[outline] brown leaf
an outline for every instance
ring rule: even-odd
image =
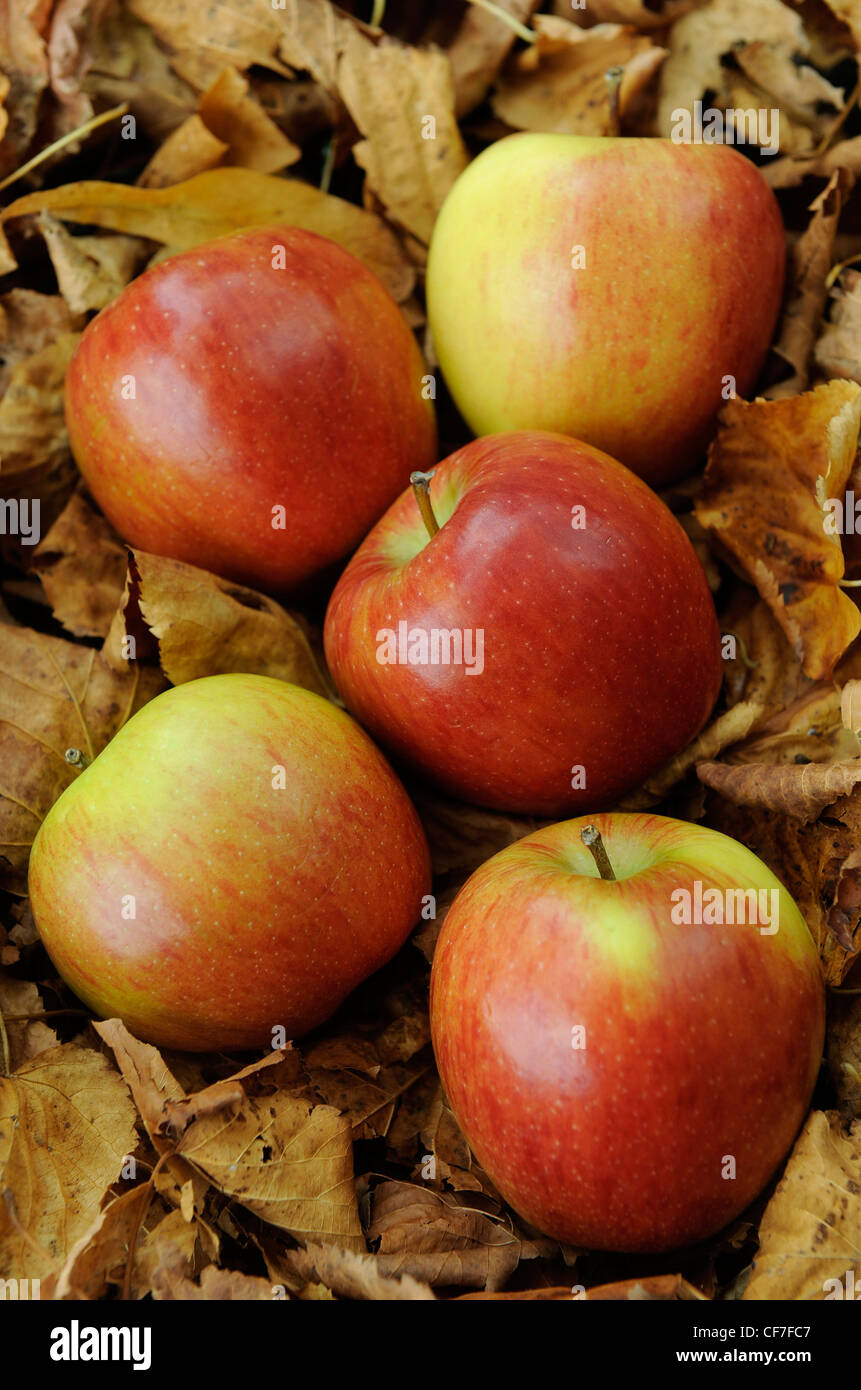
[[[2,359],[0,370],[0,393],[5,393],[11,380],[13,369],[36,353],[49,346],[62,334],[70,333],[82,326],[81,317],[72,313],[61,295],[46,295],[27,289],[14,289],[0,297],[0,355]]]
[[[152,1190],[147,1182],[114,1199],[97,1216],[71,1249],[55,1281],[53,1297],[58,1300],[100,1299],[106,1296],[111,1285],[122,1286],[133,1244],[141,1229],[141,1223],[152,1198]]]
[[[714,720],[685,749],[645,782],[642,787],[620,801],[617,810],[632,811],[646,809],[659,801],[700,762],[712,759],[720,752],[746,737],[762,718],[763,706],[756,700],[743,700]]]
[[[455,95],[455,109],[458,119],[468,114],[485,99],[496,75],[515,42],[517,36],[512,26],[487,10],[468,4],[453,39],[445,46],[451,68]],[[498,7],[523,24],[539,8],[540,0],[503,0]]]
[[[753,736],[734,746],[731,755],[732,763],[794,765],[848,763],[859,757],[859,737],[846,728],[841,720],[839,691],[832,683],[822,682],[813,685],[801,696],[774,715],[760,723]]]
[[[852,269],[845,269],[831,291],[834,301],[830,319],[815,346],[814,359],[821,373],[829,378],[845,378],[861,383],[861,273]]]
[[[266,675],[292,683],[326,696],[329,692],[303,626],[273,599],[181,562],[135,550],[130,553],[127,594],[108,643],[115,664],[122,661],[118,654],[123,636],[138,634],[141,622],[157,641],[159,658],[165,676],[175,685],[205,676],[237,672]]]
[[[790,1157],[786,1169],[765,1211],[759,1230],[760,1248],[753,1265],[753,1271],[741,1298],[745,1300],[818,1300],[837,1296],[833,1281],[841,1283],[846,1297],[846,1274],[852,1270],[855,1280],[861,1280],[861,1121],[844,1134],[837,1114],[815,1111],[810,1115]]]
[[[518,53],[500,77],[491,104],[496,115],[515,129],[586,135],[610,135],[613,121],[606,77],[607,70],[618,67],[625,69],[618,96],[621,118],[661,65],[667,50],[653,46],[651,40],[619,25],[602,25],[588,30],[580,29],[568,20],[537,14],[533,22],[539,41]]]
[[[738,806],[713,794],[708,797],[706,823],[738,840],[763,859],[792,895],[803,915],[819,951],[827,984],[839,986],[861,949],[861,855],[856,847],[861,841],[861,793],[857,790],[839,800],[811,824],[766,810]]]
[[[330,238],[349,251],[373,271],[399,302],[409,296],[416,278],[393,232],[375,215],[296,179],[284,179],[245,168],[208,170],[187,181],[162,189],[137,188],[122,184],[92,181],[68,185],[21,197],[2,211],[2,221],[45,210],[71,222],[87,223],[165,243],[173,253],[243,228],[280,223],[304,228]]]
[[[142,1298],[157,1288],[162,1288],[177,1280],[195,1277],[208,1261],[200,1239],[201,1227],[197,1221],[188,1221],[179,1209],[168,1212],[137,1245],[133,1272],[132,1285],[135,1297]]]
[[[212,134],[227,147],[224,163],[230,166],[239,166],[270,174],[278,173],[301,158],[302,150],[280,130],[252,93],[249,81],[232,66],[224,68],[200,99],[198,110],[201,119]]]
[[[11,1069],[14,1070],[50,1048],[57,1046],[58,1041],[53,1029],[37,1017],[27,1018],[27,1015],[37,1015],[43,1012],[45,1007],[36,985],[29,981],[17,978],[0,970],[0,1010],[6,1031],[11,1061]]]
[[[30,479],[37,469],[54,466],[69,454],[63,407],[63,388],[66,369],[81,335],[63,331],[52,341],[16,365],[0,405],[0,457],[3,475],[16,475],[15,481]]]
[[[92,505],[85,494],[77,491],[35,552],[34,567],[40,578],[55,617],[75,636],[105,637],[109,631],[117,608],[123,596],[127,564],[127,550],[109,524]]]
[[[695,506],[696,514],[733,558],[741,573],[757,587],[800,657],[805,673],[814,679],[828,679],[840,657],[861,630],[861,614],[848,596],[836,586],[845,571],[840,539],[827,531],[826,500],[842,496],[853,464],[861,421],[861,388],[855,383],[835,381],[798,397],[772,402],[731,400],[722,411],[718,436],[710,449],[701,500]]]
[[[853,176],[838,169],[811,204],[809,210],[813,215],[805,231],[790,248],[788,289],[777,340],[771,351],[791,366],[791,374],[769,388],[764,394],[771,399],[792,396],[809,386],[812,354],[820,329],[827,298],[827,277],[830,270],[834,241],[841,213],[853,185]]]
[[[829,1069],[840,1107],[841,1116],[846,1124],[861,1116],[861,994],[855,992],[844,995],[833,993],[829,1002],[829,1011],[826,1052]]]
[[[153,141],[160,142],[194,110],[197,102],[197,92],[171,67],[171,57],[159,43],[152,29],[132,16],[127,7],[121,9],[112,6],[99,14],[98,21],[93,16],[86,30],[86,44],[89,55],[89,64],[85,82],[87,92],[105,109],[127,101],[136,120]]]
[[[387,1181],[375,1189],[373,1197],[373,1218],[367,1234],[370,1242],[378,1241],[378,1268],[385,1277],[394,1277],[407,1274],[424,1283],[441,1286],[478,1285],[494,1290],[503,1286],[521,1259],[521,1242],[505,1224],[459,1202],[453,1194],[445,1194],[407,1183]]]
[[[23,160],[36,131],[42,93],[48,84],[48,63],[44,38],[50,7],[45,5],[44,0],[17,0],[14,4],[4,6],[0,21],[0,50],[3,54],[3,69],[9,84],[6,104],[13,117],[5,133],[0,154],[0,175],[5,175],[14,170]]]
[[[305,1248],[287,1252],[285,1259],[285,1268],[289,1275],[302,1284],[316,1282],[322,1284],[340,1298],[375,1301],[435,1301],[436,1297],[429,1285],[419,1281],[408,1274],[394,1278],[381,1274],[377,1256],[359,1254],[333,1246],[322,1246],[309,1243]]]
[[[234,1271],[208,1266],[202,1273],[199,1285],[186,1278],[178,1277],[168,1268],[163,1267],[155,1271],[153,1278],[153,1294],[159,1300],[202,1301],[271,1301],[273,1297],[272,1285],[266,1280]]]
[[[44,816],[62,791],[79,775],[65,759],[65,750],[78,747],[90,760],[102,750],[127,719],[165,686],[160,673],[128,663],[123,673],[111,669],[97,651],[22,628],[3,626],[0,666],[0,882],[13,891],[23,891],[30,844]]]
[[[419,787],[413,787],[412,795],[429,840],[434,874],[440,876],[454,871],[464,876],[472,872],[491,856],[546,823],[535,819],[518,818],[443,799]]]
[[[847,187],[851,189],[854,177],[861,173],[861,136],[855,136],[838,142],[820,154],[814,154],[808,157],[787,156],[769,162],[762,167],[762,171],[769,185],[776,190],[799,186],[806,178],[824,178],[833,180],[837,175],[842,175]]]
[[[151,159],[138,179],[138,186],[149,189],[163,189],[186,181],[221,164],[228,149],[227,143],[216,137],[206,125],[199,114],[194,113],[170,133]]]
[[[161,41],[173,50],[188,51],[203,49],[211,61],[223,66],[229,63],[242,70],[254,64],[284,72],[283,65],[277,61],[276,52],[285,21],[285,15],[269,5],[260,5],[244,0],[235,0],[229,5],[200,5],[197,0],[128,0],[128,8],[135,17],[150,26]]]
[[[822,809],[849,792],[861,781],[861,761],[836,763],[797,765],[775,765],[750,763],[739,765],[717,762],[698,762],[696,769],[699,780],[735,804],[762,808],[809,822],[814,820]]]
[[[622,1281],[593,1287],[580,1292],[581,1286],[576,1285],[490,1294],[483,1292],[460,1295],[457,1301],[492,1299],[497,1300],[540,1301],[569,1301],[581,1299],[588,1301],[647,1301],[688,1300],[705,1301],[705,1297],[699,1290],[680,1275],[662,1275]]]
[[[0,1267],[22,1277],[45,1277],[64,1259],[95,1218],[106,1189],[117,1178],[126,1156],[135,1148],[134,1110],[124,1084],[99,1052],[71,1043],[40,1053],[8,1078],[0,1077],[0,1189],[11,1194],[12,1212],[6,1202],[0,1202]]]
[[[366,173],[366,187],[382,205],[391,219],[427,246],[437,213],[452,185],[469,160],[455,118],[451,70],[444,53],[409,47],[385,36],[375,47],[357,32],[350,32],[337,69],[340,94],[363,138],[353,149],[353,156]]]
[[[56,275],[61,294],[74,315],[103,308],[115,298],[139,270],[148,253],[148,243],[140,238],[120,235],[81,236],[73,237],[62,224],[47,213],[41,213],[38,220]]]

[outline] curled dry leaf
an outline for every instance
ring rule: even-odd
[[[846,1124],[861,1117],[861,993],[851,993],[844,995],[835,994],[830,998],[826,1054],[831,1077],[838,1100],[841,1116]]]
[[[373,1217],[367,1234],[370,1242],[378,1242],[378,1268],[385,1277],[407,1275],[433,1286],[479,1285],[491,1290],[499,1289],[513,1273],[521,1258],[521,1242],[506,1224],[459,1202],[454,1194],[444,1194],[410,1183],[387,1181],[375,1189],[373,1196]]]
[[[227,146],[224,164],[257,170],[265,174],[274,174],[293,164],[301,158],[301,148],[285,135],[265,111],[251,90],[250,82],[232,66],[224,68],[200,99],[198,112],[209,131]]]
[[[143,188],[160,189],[184,182],[205,171],[212,169],[221,164],[229,148],[227,144],[214,135],[198,114],[194,113],[170,133],[149,162],[137,182]]]
[[[14,476],[15,484],[30,485],[68,457],[68,445],[63,408],[63,388],[66,369],[81,335],[63,331],[55,339],[16,365],[0,405],[0,458],[4,477]]]
[[[606,135],[612,132],[612,116],[606,74],[610,68],[623,67],[624,73],[619,90],[619,112],[623,119],[633,102],[660,67],[667,51],[653,45],[650,39],[621,26],[606,24],[583,30],[568,20],[539,14],[533,22],[539,40],[516,55],[503,72],[491,102],[496,115],[516,129],[587,135]]]
[[[106,637],[123,594],[127,567],[127,551],[109,523],[92,505],[85,494],[78,490],[71,498],[60,516],[35,551],[34,564],[55,617],[69,631],[77,636]]]
[[[805,390],[809,384],[812,355],[820,329],[827,298],[827,278],[831,264],[834,241],[841,212],[855,180],[845,169],[838,169],[831,177],[826,187],[819,193],[810,206],[812,217],[806,229],[790,249],[788,292],[777,339],[771,352],[790,366],[792,372],[765,391],[766,398],[777,399]]]
[[[121,235],[82,236],[73,237],[62,224],[47,213],[39,215],[39,226],[45,240],[61,293],[71,312],[75,315],[103,308],[115,298],[139,270],[149,251],[148,243],[140,238]]]
[[[200,1238],[201,1226],[197,1221],[187,1219],[179,1209],[167,1213],[136,1245],[132,1284],[135,1297],[143,1297],[157,1287],[164,1287],[166,1281],[195,1277],[210,1259]]]
[[[848,680],[841,691],[841,718],[846,728],[857,734],[861,733],[861,680]]]
[[[798,397],[772,402],[731,400],[721,414],[718,435],[709,453],[702,496],[694,508],[700,521],[715,536],[770,607],[801,660],[805,673],[813,679],[826,679],[861,628],[861,615],[852,601],[837,585],[845,570],[839,536],[827,531],[826,501],[842,496],[854,462],[861,416],[861,387],[854,383],[835,381]]]
[[[95,181],[72,184],[21,197],[1,212],[2,221],[47,210],[63,220],[89,224],[158,241],[176,252],[243,228],[278,223],[301,227],[328,237],[351,252],[375,273],[399,302],[409,296],[416,279],[393,232],[374,214],[295,179],[285,179],[247,169],[213,169],[167,188],[147,189]]]
[[[40,0],[22,0],[4,7],[2,30],[4,74],[8,84],[4,102],[12,116],[4,135],[0,159],[0,176],[5,176],[22,163],[36,132],[41,96],[48,84],[48,68],[45,35],[50,8]]]
[[[198,98],[194,88],[181,78],[171,65],[171,57],[160,44],[151,28],[135,19],[127,7],[111,7],[97,17],[91,13],[85,32],[86,50],[89,56],[88,68],[83,80],[85,91],[105,109],[127,101],[138,123],[153,140],[161,141],[195,109]]]
[[[645,810],[659,801],[700,762],[712,759],[719,752],[745,738],[763,717],[763,705],[755,700],[743,700],[711,722],[690,745],[644,783],[638,791],[622,799],[617,809],[625,811]]]
[[[744,764],[736,765],[719,762],[701,762],[696,767],[697,775],[704,784],[738,805],[762,808],[809,822],[815,819],[822,809],[849,792],[861,781],[861,761],[850,762],[797,765]]]
[[[149,1183],[144,1183],[114,1199],[96,1216],[92,1224],[73,1246],[54,1281],[52,1295],[57,1300],[101,1299],[108,1293],[110,1286],[121,1287],[129,1260],[144,1217],[152,1199],[152,1189]]]
[[[515,42],[516,34],[512,25],[491,12],[469,3],[454,36],[446,49],[452,73],[455,97],[455,111],[458,119],[469,113],[485,99],[496,75]],[[503,0],[498,6],[519,23],[524,23],[539,8],[540,0]]]
[[[6,1032],[12,1071],[49,1049],[56,1046],[58,1041],[55,1032],[37,1016],[43,1012],[45,1007],[36,985],[29,981],[17,978],[0,970],[0,1012]]]
[[[273,1297],[272,1285],[266,1280],[239,1272],[208,1266],[204,1269],[198,1284],[176,1273],[171,1266],[162,1265],[154,1272],[152,1287],[155,1298],[161,1300],[200,1301],[271,1301]]]
[[[300,1293],[303,1285],[319,1282],[339,1297],[359,1300],[380,1301],[435,1301],[436,1297],[429,1285],[406,1274],[393,1278],[381,1274],[377,1256],[357,1253],[332,1246],[322,1246],[309,1243],[305,1248],[287,1252],[284,1258],[284,1274],[295,1282],[296,1292]]]
[[[5,393],[17,365],[53,343],[60,335],[71,333],[81,326],[81,319],[72,312],[62,296],[42,294],[26,289],[14,289],[0,297],[0,386],[0,393]]]
[[[817,367],[824,377],[849,379],[861,383],[861,273],[852,269],[845,269],[832,290],[833,302],[831,317],[815,346],[814,358]]]
[[[798,186],[807,178],[822,177],[830,179],[841,176],[850,184],[861,171],[861,136],[854,136],[835,144],[821,153],[804,158],[787,156],[770,162],[763,167],[764,176],[772,188],[776,190]]]
[[[752,1274],[742,1295],[743,1300],[819,1300],[835,1294],[834,1281],[842,1288],[842,1297],[848,1296],[845,1277],[850,1272],[861,1282],[861,1121],[845,1134],[837,1114],[812,1111],[796,1143],[784,1173],[764,1213],[759,1230],[759,1251],[754,1261]]]
[[[538,819],[514,817],[451,801],[417,786],[411,789],[411,794],[428,837],[435,875],[457,874],[463,877],[472,872],[494,854],[547,823]]]
[[[730,707],[742,700],[762,706],[763,721],[774,713],[784,710],[809,691],[813,683],[804,674],[799,660],[767,604],[760,599],[754,599],[748,586],[738,586],[720,620],[722,634],[735,636],[736,642],[734,653],[728,648],[724,659],[726,700]]]
[[[858,736],[845,727],[840,717],[840,693],[833,683],[823,682],[811,685],[810,689],[791,704],[760,724],[753,736],[732,748],[732,763],[745,764],[765,763],[781,765],[794,764],[800,768],[806,764],[826,765],[856,760],[861,752]]]
[[[142,628],[157,640],[159,661],[166,677],[175,685],[205,676],[235,672],[269,675],[327,696],[328,690],[304,628],[273,599],[184,563],[135,550],[130,552],[126,595],[116,616],[106,651],[117,666],[123,665],[122,637],[138,637]]]
[[[107,1188],[118,1176],[127,1155],[135,1149],[134,1109],[124,1084],[103,1055],[91,1048],[68,1044],[42,1052],[8,1077],[0,1077],[0,1188],[12,1198],[0,1204],[0,1269],[14,1271],[17,1277],[45,1277],[54,1272],[95,1219]]]
[[[95,650],[23,628],[4,626],[0,660],[0,883],[12,891],[23,892],[30,844],[50,806],[78,774],[65,760],[65,750],[78,747],[91,761],[135,711],[165,687],[160,673],[127,662],[123,672],[114,671]]]
[[[706,823],[745,844],[766,863],[791,893],[804,917],[819,951],[827,984],[840,985],[861,950],[861,852],[857,847],[861,838],[861,792],[857,789],[828,807],[811,823],[762,809],[739,806],[715,794],[708,795]]]

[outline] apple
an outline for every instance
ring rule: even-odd
[[[429,886],[429,849],[412,803],[382,755],[349,716],[321,697],[273,678],[230,673],[196,680],[164,692],[138,712],[56,801],[39,829],[30,859],[30,902],[41,937],[60,974],[80,998],[101,1017],[120,1016],[135,1035],[154,1044],[190,1051],[260,1048],[304,1033],[325,1020],[357,984],[395,955],[416,923]]]
[[[683,748],[704,727],[721,685],[720,641],[714,606],[700,562],[680,525],[654,493],[629,470],[594,448],[566,437],[542,432],[516,432],[475,440],[436,466],[424,506],[431,513],[427,530],[415,498],[408,490],[386,513],[348,564],[331,597],[324,628],[326,655],[338,689],[351,713],[402,763],[455,797],[495,810],[552,816],[609,805]]]
[[[777,202],[758,169],[734,149],[716,145],[679,145],[665,140],[522,133],[495,142],[470,164],[452,187],[433,230],[427,272],[428,316],[441,369],[459,410],[477,435],[528,428],[569,433],[612,454],[654,486],[666,485],[697,466],[714,430],[716,413],[732,393],[748,395],[762,368],[780,308],[785,266],[784,230]]]
[[[66,377],[66,417],[72,450],[96,501],[122,536],[132,544],[270,592],[287,591],[349,553],[405,485],[411,470],[427,467],[437,458],[433,405],[423,397],[425,368],[409,327],[386,289],[360,261],[327,238],[285,225],[230,235],[167,259],[140,276],[87,326]]]
[[[509,1203],[529,1222],[559,1240],[588,1248],[635,1252],[662,1252],[706,1239],[735,1218],[762,1190],[791,1145],[808,1109],[824,1038],[824,987],[816,947],[795,902],[767,867],[744,846],[716,831],[658,816],[607,814],[560,823],[531,834],[481,865],[458,894],[443,924],[433,963],[431,987],[432,1037],[440,1075],[457,1119],[480,1164]],[[602,863],[601,876],[582,835]]]

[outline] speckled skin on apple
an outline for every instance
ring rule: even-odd
[[[767,354],[781,303],[785,266],[785,236],[779,207],[766,181],[751,162],[727,146],[674,144],[665,140],[520,133],[496,142],[478,156],[455,183],[434,226],[427,271],[428,315],[441,368],[455,401],[476,435],[524,429],[557,430],[597,445],[658,487],[700,465],[732,378],[739,397],[752,390]]]
[[[441,788],[468,802],[504,811],[553,816],[607,806],[680,751],[704,727],[722,684],[719,633],[714,606],[700,562],[678,521],[642,480],[599,451],[562,436],[531,432],[477,439],[436,466],[429,494],[442,529],[430,540],[409,489],[388,511],[350,561],[332,596],[325,623],[325,652],[338,689],[351,711],[391,754]],[[484,629],[484,671],[473,676],[457,665],[380,664],[377,634],[405,620],[415,629]],[[571,525],[574,507],[584,508],[583,528]]]
[[[423,360],[402,314],[382,284],[357,258],[328,239],[294,227],[275,227],[231,235],[170,258],[139,277],[87,327],[66,375],[66,416],[72,450],[96,501],[123,537],[135,545],[271,592],[286,590],[349,553],[408,482],[411,469],[430,467],[437,455],[433,405],[422,396]]]
[[[356,724],[329,701],[277,679],[232,673],[189,682],[163,693],[137,713],[51,808],[36,837],[30,861],[30,896],[38,930],[59,972],[79,997],[102,1017],[119,1015],[138,1038],[164,1046],[196,1051],[272,1046],[274,1028],[282,1027],[288,1040],[325,1021],[352,989],[396,954],[417,921],[430,883],[429,853],[423,830],[408,797],[383,756]]]
[[[435,952],[431,990],[431,1030],[439,1071],[456,1116],[478,1159],[507,1201],[540,1230],[580,1247],[637,1252],[671,1250],[718,1232],[757,1196],[789,1149],[807,1111],[822,1054],[825,1004],[818,953],[800,911],[769,869],[744,846],[710,829],[651,815],[592,816],[618,879],[603,882],[579,838],[585,819],[542,829],[487,861],[471,876],[447,915]],[[756,925],[673,924],[670,905],[672,892],[697,880],[722,890],[768,887],[779,892],[779,931],[763,935]]]

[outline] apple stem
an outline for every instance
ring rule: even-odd
[[[616,877],[602,840],[601,834],[594,824],[589,824],[581,830],[581,841],[591,853],[602,879],[608,881],[616,881]]]
[[[433,470],[426,473],[419,471],[412,472],[410,480],[423,521],[431,539],[437,534],[440,528],[433,511],[429,493],[430,481],[433,475]]]
[[[619,137],[621,130],[620,92],[625,70],[623,66],[616,66],[606,71],[605,78],[609,101],[609,127],[608,134],[612,137]]]

